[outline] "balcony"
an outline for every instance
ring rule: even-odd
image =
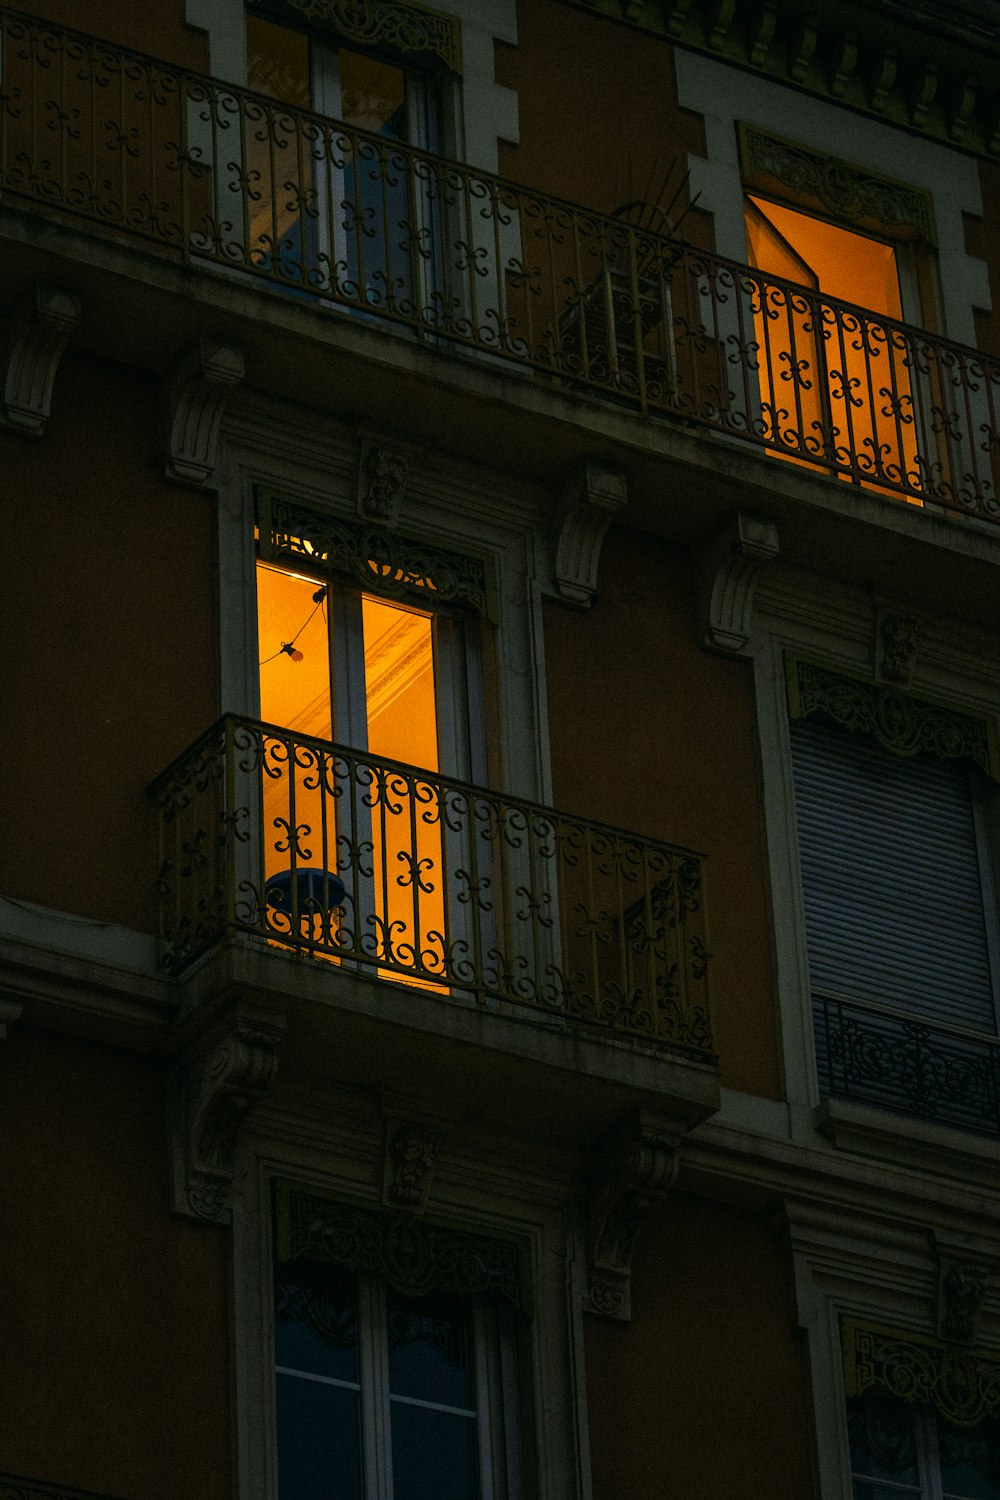
[[[972,349],[640,228],[256,94],[9,11],[0,11],[0,198],[175,261],[284,295],[288,303],[339,313],[360,325],[393,327],[430,347],[522,373],[527,381],[591,397],[796,464],[886,496],[992,522],[999,518],[1000,362]]]
[[[338,994],[366,975],[379,980],[382,994],[419,991],[436,1007],[463,1007],[697,1062],[713,1064],[701,859],[690,851],[255,721],[227,716],[162,775],[152,789],[160,819],[160,949],[163,968],[176,977],[193,971],[199,958],[230,937],[244,940],[264,955],[297,954]]]

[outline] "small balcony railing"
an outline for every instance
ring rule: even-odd
[[[820,1094],[869,1105],[926,1121],[1000,1138],[1000,1039],[962,1029],[943,1026],[886,1006],[820,993],[813,1000]]]
[[[885,493],[993,520],[1000,518],[1000,362],[969,348],[635,226],[244,89],[159,62],[15,12],[0,9],[0,198],[91,225],[189,263],[220,268],[308,301],[409,330],[438,347],[455,346],[628,408],[695,426]]]
[[[159,778],[152,790],[159,809],[161,852],[159,880],[161,963],[174,976],[226,936],[237,934],[329,964],[332,982],[349,972],[412,985],[440,999],[540,1017],[706,1058],[711,1057],[704,900],[700,857],[689,851],[381,758],[251,721],[227,716]]]

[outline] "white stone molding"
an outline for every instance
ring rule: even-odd
[[[745,653],[751,639],[754,595],[758,574],[763,566],[779,555],[778,529],[771,523],[738,510],[701,553],[697,567],[697,602],[699,643],[707,649],[727,654]]]
[[[243,381],[245,373],[244,357],[240,348],[206,336],[200,336],[176,361],[164,380],[162,417],[165,477],[172,482],[214,492],[218,487],[217,465],[223,409],[229,392]]]
[[[554,578],[557,591],[565,601],[582,608],[588,608],[594,603],[601,547],[612,518],[627,504],[627,488],[624,473],[588,460],[565,485],[554,524]]]
[[[641,1225],[653,1203],[664,1196],[676,1180],[683,1129],[642,1110],[598,1151],[589,1200],[589,1274],[584,1306],[587,1312],[625,1323],[631,1319],[631,1271],[633,1252]]]
[[[173,1084],[172,1132],[173,1136],[173,1211],[200,1221],[229,1223],[234,1160],[239,1135],[249,1113],[265,1094],[277,1070],[277,1050],[286,1029],[284,1016],[242,1005],[227,1013],[187,1047],[176,1068]]]
[[[19,1019],[23,1010],[23,1003],[0,998],[0,1042],[7,1038],[7,1028]]]
[[[45,283],[34,283],[13,309],[0,343],[0,363],[3,379],[3,393],[0,405],[0,425],[31,437],[41,437],[50,414],[53,388],[61,357],[69,340],[79,325],[82,314],[81,298],[70,292]]]

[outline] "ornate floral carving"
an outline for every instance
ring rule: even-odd
[[[453,71],[461,72],[461,42],[459,22],[454,17],[414,3],[410,0],[288,0],[294,8],[312,19],[327,23],[349,40],[367,46],[389,46],[407,54],[417,55],[429,53],[438,57]]]
[[[450,1291],[463,1296],[495,1295],[506,1299],[523,1312],[531,1312],[521,1251],[517,1243],[451,1229],[409,1215],[401,1216],[338,1203],[282,1182],[276,1185],[277,1259],[284,1263],[303,1257],[370,1272],[407,1295],[420,1295],[432,1290]]]
[[[249,1112],[265,1093],[277,1069],[277,1049],[286,1028],[283,1017],[243,1008],[228,1016],[195,1043],[181,1063],[175,1081],[174,1134],[174,1211],[203,1220],[223,1221],[228,1213],[235,1151],[240,1130]]]
[[[787,683],[791,718],[804,718],[817,714],[850,732],[872,737],[887,751],[906,758],[923,752],[942,760],[969,759],[995,780],[1000,780],[1000,765],[995,726],[989,721],[871,683],[856,680],[790,656],[786,658]]]
[[[437,1134],[419,1125],[404,1124],[390,1129],[387,1145],[387,1192],[389,1201],[399,1206],[419,1210],[425,1206],[434,1171],[439,1143]]]
[[[905,687],[909,684],[915,663],[923,622],[918,614],[879,607],[876,617],[876,669],[880,680],[895,686]]]
[[[38,437],[42,435],[50,413],[55,378],[64,349],[81,321],[82,307],[79,296],[53,286],[37,283],[24,296],[10,315],[0,343],[0,370],[3,382],[0,403],[0,424],[27,436]]]
[[[565,486],[555,526],[554,576],[558,592],[567,602],[588,608],[595,600],[598,567],[602,542],[613,517],[627,502],[626,478],[620,471],[587,461]]]
[[[757,577],[762,567],[779,555],[777,528],[768,522],[737,511],[712,541],[704,549],[698,561],[697,599],[699,640],[707,649],[736,654],[746,648],[751,636],[753,601]]]
[[[346,576],[367,587],[394,598],[430,590],[436,603],[463,602],[492,618],[485,569],[479,560],[405,538],[376,525],[368,525],[314,512],[263,489],[257,495],[261,557],[271,558],[308,559],[311,565],[335,576]]]
[[[881,1390],[906,1402],[932,1404],[948,1421],[960,1426],[973,1426],[985,1418],[1000,1416],[1000,1359],[973,1351],[957,1351],[939,1341],[852,1320],[844,1322],[845,1387],[848,1397],[864,1394],[869,1389]]]
[[[359,468],[357,506],[358,514],[362,519],[394,525],[398,518],[399,509],[405,488],[409,464],[409,454],[397,447],[372,443],[362,446]]]
[[[942,1257],[939,1284],[939,1333],[942,1338],[952,1342],[971,1343],[976,1336],[979,1317],[990,1276],[990,1267],[982,1263],[950,1257]]]
[[[681,1132],[640,1113],[598,1153],[590,1204],[590,1257],[586,1308],[596,1314],[626,1322],[631,1318],[630,1282],[632,1255],[641,1224],[654,1201],[666,1194],[676,1177]]]
[[[877,176],[841,159],[800,146],[752,126],[740,124],[740,155],[744,179],[748,186],[791,194],[795,201],[818,207],[848,222],[915,232],[932,244],[936,241],[932,202],[928,194],[888,178]],[[879,74],[884,95],[884,69]]]
[[[165,476],[174,482],[208,490],[217,489],[216,468],[223,409],[230,390],[243,381],[245,371],[242,350],[202,335],[178,360],[168,376],[164,386],[162,419]]]

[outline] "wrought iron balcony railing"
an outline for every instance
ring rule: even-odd
[[[417,986],[441,998],[501,1009],[527,1010],[554,1022],[590,1028],[704,1058],[711,1057],[705,919],[700,858],[692,852],[397,763],[242,718],[225,717],[154,783],[161,833],[160,895],[162,964],[180,975],[200,954],[228,935],[241,933],[350,971]]]
[[[994,1137],[1000,1136],[1000,1039],[933,1023],[886,1006],[820,993],[813,997],[820,1094],[870,1105],[897,1113]]]
[[[0,10],[0,199],[94,225],[190,263],[218,267],[364,319],[393,323],[440,346],[455,345],[627,407],[696,426],[886,493],[992,520],[1000,519],[1000,362],[977,351],[643,229],[241,88],[186,71],[7,10]]]

